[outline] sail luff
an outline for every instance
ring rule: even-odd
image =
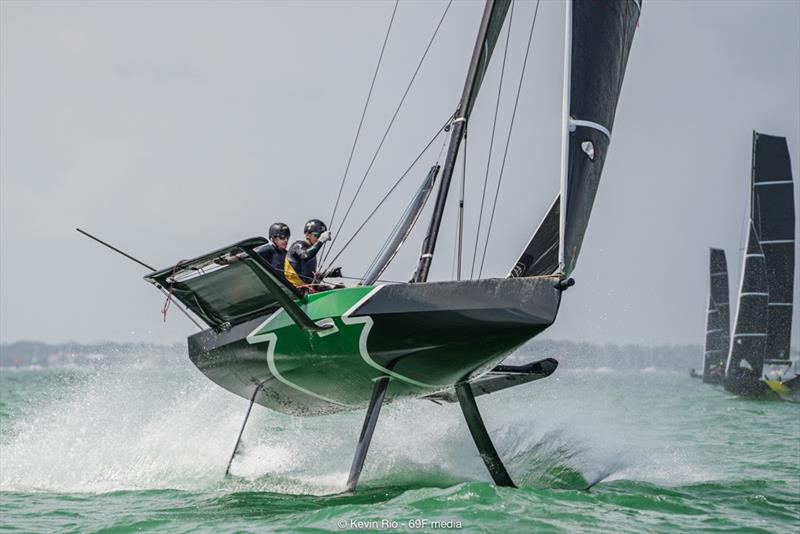
[[[425,282],[428,277],[443,216],[454,169],[460,146],[466,131],[466,125],[473,105],[478,93],[483,77],[478,71],[487,67],[511,0],[487,0],[464,87],[452,125],[452,132],[434,209],[413,280],[415,282]]]

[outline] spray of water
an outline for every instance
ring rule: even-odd
[[[35,393],[46,397],[36,410],[16,415],[0,443],[0,491],[104,492],[130,489],[243,490],[314,494],[342,491],[364,413],[357,412],[318,418],[293,418],[256,407],[243,437],[243,446],[227,479],[223,473],[248,402],[221,389],[199,373],[184,356],[166,357],[143,353],[133,353],[85,373],[82,378]],[[582,488],[608,478],[664,479],[671,484],[703,478],[674,444],[663,444],[660,436],[632,430],[615,393],[620,378],[597,380],[612,373],[608,370],[581,370],[563,373],[544,381],[478,400],[499,451],[519,485]],[[465,481],[489,481],[456,404],[440,406],[420,399],[392,403],[383,410],[361,480],[368,486],[446,486]]]

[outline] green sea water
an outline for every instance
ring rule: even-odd
[[[248,402],[218,388],[198,372],[184,356],[158,357],[142,352],[84,368],[4,369],[0,372],[0,530],[12,532],[296,532],[301,531],[418,532],[800,532],[800,404],[740,399],[690,378],[687,372],[674,370],[590,368],[560,369],[549,379],[478,399],[488,427],[519,489],[495,488],[491,483],[456,406],[408,400],[388,405],[382,413],[357,494],[336,496],[344,487],[363,412],[300,420],[255,407],[229,478],[223,474]]]

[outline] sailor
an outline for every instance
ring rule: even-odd
[[[287,249],[288,241],[291,234],[287,224],[280,222],[276,222],[269,227],[268,235],[270,242],[255,249],[255,251],[271,265],[274,269],[283,274]]]
[[[311,219],[304,226],[304,239],[296,241],[290,246],[285,258],[284,271],[285,277],[295,286],[307,292],[315,292],[314,286],[317,267],[316,255],[325,243],[331,239],[331,234],[324,223],[317,219]]]

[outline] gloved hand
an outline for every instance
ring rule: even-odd
[[[331,269],[330,269],[326,272],[325,277],[326,278],[338,278],[342,277],[342,274],[341,267],[336,267]]]
[[[330,231],[325,231],[320,235],[319,240],[322,243],[324,243],[331,240],[332,236]]]

